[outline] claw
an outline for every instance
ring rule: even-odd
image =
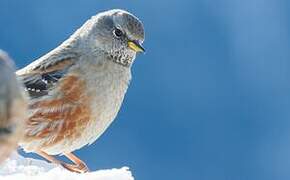
[[[89,171],[88,167],[84,164],[75,164],[61,163],[60,165],[66,169],[72,172],[80,173],[84,173],[89,172]]]

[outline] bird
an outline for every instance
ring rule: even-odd
[[[17,76],[23,83],[29,95],[29,111],[26,123],[25,134],[23,140],[18,144],[27,152],[34,152],[51,162],[62,166],[70,171],[80,173],[84,173],[89,171],[88,165],[72,152],[92,143],[98,139],[102,133],[106,130],[116,117],[121,106],[132,77],[131,73],[131,69],[137,54],[145,52],[143,45],[145,35],[143,23],[134,15],[125,10],[117,9],[113,9],[98,13],[87,21],[66,40],[53,50],[16,72]],[[57,159],[56,155],[65,155],[71,162],[67,163]]]
[[[13,62],[10,58],[7,53],[0,49],[0,163],[4,161],[11,153],[11,152],[17,148],[18,143],[24,134],[24,122],[25,124],[27,106],[26,97],[21,85],[17,80],[15,74]]]

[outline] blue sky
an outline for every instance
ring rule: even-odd
[[[127,9],[143,21],[146,31],[145,46],[147,50],[146,54],[138,56],[133,67],[133,79],[121,110],[115,122],[97,142],[76,152],[93,169],[98,169],[129,166],[137,180],[159,179],[178,180],[224,180],[229,179],[242,180],[246,179],[281,180],[290,178],[290,45],[289,2],[285,0],[268,1],[260,0],[219,0],[215,1],[205,0],[140,1],[136,0],[78,0],[70,1],[64,0],[34,1],[0,0],[0,48],[6,50],[16,61],[16,65],[20,68],[57,46],[93,15],[100,11],[115,8]]]

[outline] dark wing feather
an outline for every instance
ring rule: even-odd
[[[66,74],[68,70],[75,62],[78,58],[77,54],[73,53],[68,53],[71,51],[66,48],[61,47],[54,50],[22,69],[16,72],[20,81],[22,81],[26,88],[26,90],[29,94],[31,98],[38,98],[48,94],[49,90],[51,90],[62,77]]]
[[[66,70],[68,69],[62,69],[64,70],[55,71],[47,73],[39,74],[35,74],[31,75],[31,74],[19,76],[21,82],[22,81],[24,85],[26,88],[26,90],[29,94],[31,98],[37,98],[48,94],[49,90],[53,88],[58,81],[66,74]]]

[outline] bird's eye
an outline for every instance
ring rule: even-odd
[[[120,29],[116,28],[117,29],[114,29],[113,33],[115,37],[119,38],[124,35],[123,34],[123,33]]]

